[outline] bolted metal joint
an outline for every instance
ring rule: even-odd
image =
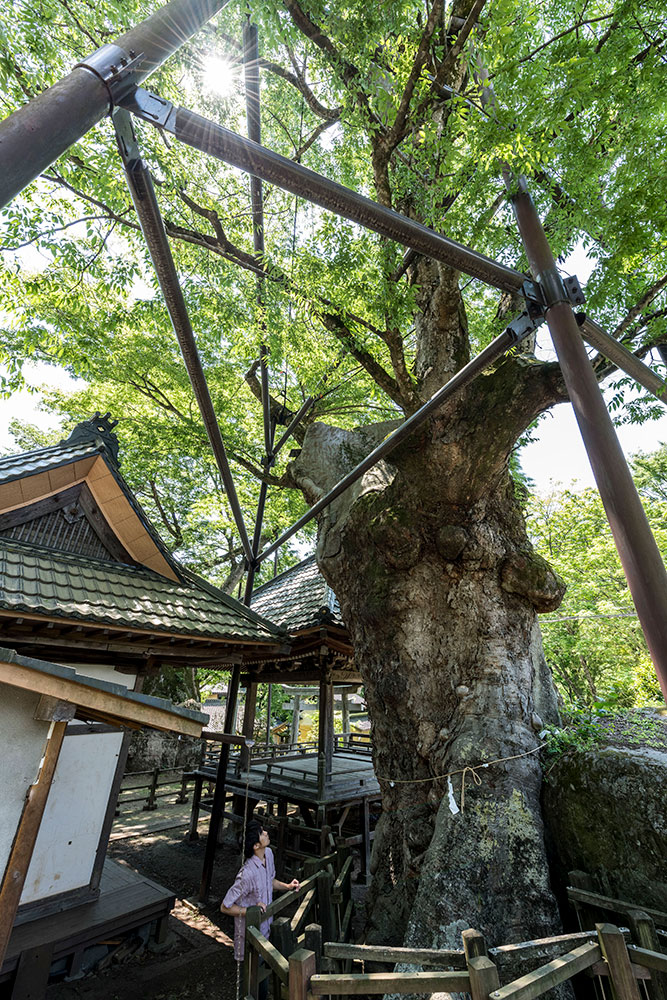
[[[112,105],[118,104],[121,100],[134,90],[137,84],[139,76],[137,71],[144,57],[143,53],[136,54],[133,50],[127,51],[118,45],[114,44],[107,44],[98,49],[84,60],[76,64],[76,68],[82,68],[91,72],[101,80],[107,87]]]
[[[569,297],[563,280],[555,266],[540,272],[537,276],[537,280],[539,284],[543,299],[545,310],[547,310],[558,303],[569,302]]]

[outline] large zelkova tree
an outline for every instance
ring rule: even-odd
[[[567,399],[558,365],[528,347],[488,370],[328,510],[318,522],[318,562],[340,599],[367,691],[383,805],[374,843],[369,936],[383,941],[458,946],[461,926],[476,925],[493,942],[539,936],[557,927],[540,817],[539,730],[557,714],[554,691],[542,652],[537,614],[557,608],[564,587],[532,550],[507,465],[517,441],[540,414]],[[558,259],[583,246],[595,265],[586,287],[590,313],[643,358],[665,337],[667,271],[664,59],[667,31],[661,2],[478,0],[329,4],[319,0],[267,0],[249,6],[260,31],[264,141],[268,146],[517,268],[527,267],[500,176],[500,160],[526,174]],[[299,438],[301,454],[272,468],[268,531],[317,498],[499,331],[520,306],[464,276],[273,189],[266,189],[266,253],[253,253],[248,179],[139,124],[139,140],[152,170],[216,406],[238,472],[242,504],[251,513],[262,443],[256,362],[262,337],[269,343],[274,410],[282,419],[310,393],[320,397]],[[134,457],[125,471],[140,480],[145,459],[163,509],[161,463],[180,498],[177,521],[192,523],[192,511],[223,504],[197,413],[145,255],[107,121],[69,151],[8,209],[4,219],[3,350],[11,360],[7,387],[18,385],[22,358],[49,360],[86,379],[87,389],[52,403],[74,419],[94,407],[112,408]],[[147,13],[154,3],[73,0],[3,3],[2,80],[7,113],[66,71],[73,62]],[[240,40],[246,5],[233,3],[148,83],[152,89],[232,128],[245,132]],[[494,115],[485,114],[478,68],[489,74],[498,98]],[[601,358],[593,359],[600,377],[616,378],[616,404],[627,386]],[[223,98],[212,89],[230,70],[235,83]],[[39,249],[41,266],[25,256],[27,243]],[[257,274],[265,276],[264,303],[257,302]],[[634,402],[634,417],[650,411],[653,403]],[[465,768],[487,762],[476,782]]]

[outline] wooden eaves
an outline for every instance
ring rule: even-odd
[[[143,726],[184,735],[199,737],[208,716],[198,712],[172,706],[168,701],[129,691],[123,686],[81,675],[71,668],[21,656],[11,649],[0,648],[0,683],[40,694],[75,706],[77,718],[102,721],[124,727],[138,728]]]

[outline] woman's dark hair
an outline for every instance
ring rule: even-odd
[[[254,845],[260,842],[260,838],[261,834],[264,829],[263,825],[257,820],[251,820],[247,825],[244,846],[244,855],[246,859],[250,858],[254,852]]]

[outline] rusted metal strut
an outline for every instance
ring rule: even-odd
[[[128,185],[180,348],[184,361],[232,511],[246,557],[252,561],[253,554],[236,491],[232,474],[190,321],[187,308],[173,259],[148,168],[140,156],[128,112],[117,108],[113,115],[119,149],[124,166]]]
[[[667,700],[667,573],[595,376],[584,348],[572,310],[542,225],[523,178],[517,179],[506,169],[505,179],[519,229],[533,275],[543,291],[546,307],[546,319],[569,395],[629,587],[665,699]]]
[[[273,184],[429,257],[444,263],[503,291],[522,293],[527,276],[513,268],[502,264],[305,167],[182,107],[176,106],[141,87],[122,97],[121,103],[137,116],[170,132],[180,141],[269,183]],[[582,317],[581,334],[635,380],[667,404],[667,384],[639,359],[586,317]]]
[[[108,113],[119,98],[142,82],[175,52],[213,16],[227,4],[229,0],[173,0],[110,44],[105,45],[75,67],[72,72],[0,123],[0,208],[6,204]]]

